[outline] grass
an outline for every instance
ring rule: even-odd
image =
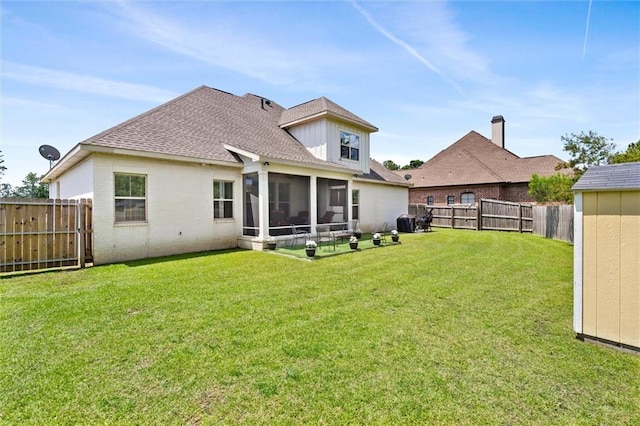
[[[640,424],[640,357],[576,340],[572,329],[572,247],[564,243],[523,234],[437,229],[429,234],[402,234],[400,244],[307,262],[268,253],[234,250],[125,263],[80,270],[11,277],[0,282],[0,424],[418,424]]]

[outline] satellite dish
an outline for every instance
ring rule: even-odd
[[[404,177],[406,180],[410,180],[412,177],[412,175],[410,174],[405,174]]]
[[[44,158],[49,160],[50,164],[50,168],[52,167],[52,163],[60,158],[60,153],[55,147],[48,145],[43,145],[39,147],[39,149],[40,155]]]

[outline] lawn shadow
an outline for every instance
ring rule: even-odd
[[[133,260],[119,263],[129,267],[134,267],[143,266],[172,261],[197,258],[202,257],[245,251],[245,249],[237,248],[230,248],[232,249],[213,250],[198,252],[180,254],[149,258]]]

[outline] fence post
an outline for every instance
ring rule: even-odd
[[[477,231],[481,231],[482,229],[482,199],[480,199],[478,203],[477,212],[477,220],[476,227]]]
[[[78,250],[78,260],[80,269],[85,267],[85,257],[86,253],[85,240],[85,233],[84,233],[86,224],[84,214],[84,209],[85,199],[80,199],[76,205],[77,211],[77,226]]]
[[[518,204],[518,230],[521,234],[522,232],[523,227],[522,224],[523,220],[522,219],[522,206],[519,202]]]

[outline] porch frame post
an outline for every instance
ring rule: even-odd
[[[262,240],[266,240],[269,234],[269,188],[268,171],[264,170],[260,170],[258,173],[259,191],[259,208],[260,212],[259,217],[259,232],[258,237]]]
[[[309,199],[310,197],[310,217],[311,233],[315,233],[315,228],[317,224],[318,215],[317,210],[317,196],[318,198],[317,189],[317,176],[311,174],[310,179],[310,189],[309,187],[310,194]]]

